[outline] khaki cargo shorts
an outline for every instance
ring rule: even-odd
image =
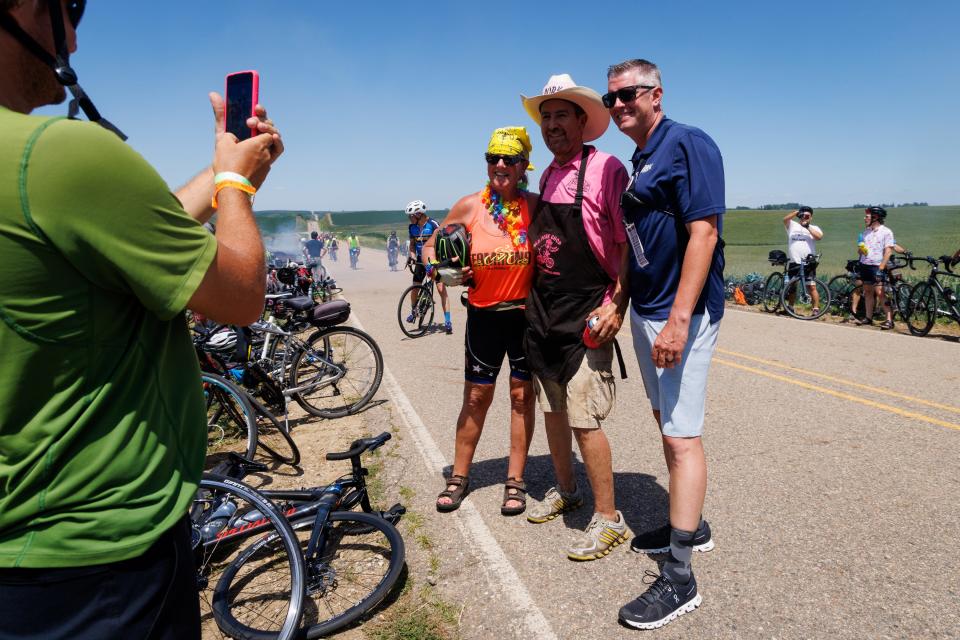
[[[613,345],[611,341],[597,349],[587,349],[578,371],[567,384],[560,384],[555,381],[540,378],[534,374],[534,383],[539,406],[543,412],[566,412],[570,427],[581,429],[597,429],[612,410],[615,400],[615,380],[612,373]]]

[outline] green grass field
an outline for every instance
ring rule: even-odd
[[[766,259],[771,249],[786,249],[786,236],[782,221],[786,211],[731,210],[724,216],[724,231],[726,263],[725,276],[741,276],[751,272],[768,273],[773,269]],[[916,254],[936,256],[954,253],[960,246],[960,205],[890,208],[886,224],[893,230],[897,243]],[[857,237],[863,226],[863,209],[819,209],[815,211],[814,222],[824,231],[824,239],[818,242],[818,250],[822,255],[820,274],[826,276],[842,273],[847,260],[856,258]],[[321,215],[324,230],[334,231],[340,237],[356,232],[362,245],[379,249],[383,248],[390,231],[396,231],[402,240],[406,238],[407,220],[402,211],[358,211]],[[265,236],[284,232],[301,234],[305,229],[296,229],[296,215],[308,216],[308,211],[266,211],[257,213],[257,220]],[[927,271],[923,269],[912,274],[908,271],[905,276],[924,277]],[[447,211],[431,212],[438,219],[442,219]]]

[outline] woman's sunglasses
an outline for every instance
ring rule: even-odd
[[[608,109],[613,108],[618,98],[624,104],[635,100],[639,94],[638,90],[643,89],[644,93],[657,87],[653,85],[632,85],[604,94],[601,98],[603,105]]]
[[[519,163],[525,159],[523,156],[517,155],[504,155],[485,153],[486,162],[490,165],[496,165],[502,160],[506,166],[513,166]]]

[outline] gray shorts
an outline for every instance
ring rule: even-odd
[[[542,379],[534,375],[534,383],[539,406],[544,413],[566,412],[570,427],[581,429],[597,429],[612,410],[615,400],[615,381],[612,371],[613,347],[612,342],[604,345],[597,349],[587,349],[579,369],[568,383],[562,384],[552,380]]]
[[[669,369],[658,368],[651,359],[652,345],[667,322],[641,318],[631,307],[631,322],[634,345],[646,392],[653,410],[660,412],[662,434],[671,437],[700,437],[703,431],[707,378],[711,359],[716,347],[720,322],[710,323],[709,314],[695,315],[691,320],[688,338],[680,365]]]

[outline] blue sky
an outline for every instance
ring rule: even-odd
[[[538,94],[551,74],[567,72],[579,83],[604,92],[608,64],[643,56],[662,67],[667,116],[702,128],[716,140],[725,158],[728,207],[794,201],[820,206],[923,200],[935,204],[960,204],[960,44],[956,35],[960,2],[699,2],[645,3],[569,2],[517,3],[260,1],[219,3],[172,0],[160,4],[114,0],[89,0],[73,61],[83,84],[103,113],[130,135],[130,141],[174,188],[211,160],[213,127],[206,92],[221,89],[226,72],[251,68],[261,73],[261,99],[284,133],[287,149],[257,198],[257,208],[328,210],[399,209],[412,199],[424,199],[433,210],[448,207],[459,197],[483,187],[486,172],[482,154],[494,127],[520,124],[532,130],[534,165],[544,168],[551,159],[534,124],[520,106],[519,94]],[[612,124],[597,146],[627,161],[633,146]],[[42,113],[63,113],[61,106]]]

